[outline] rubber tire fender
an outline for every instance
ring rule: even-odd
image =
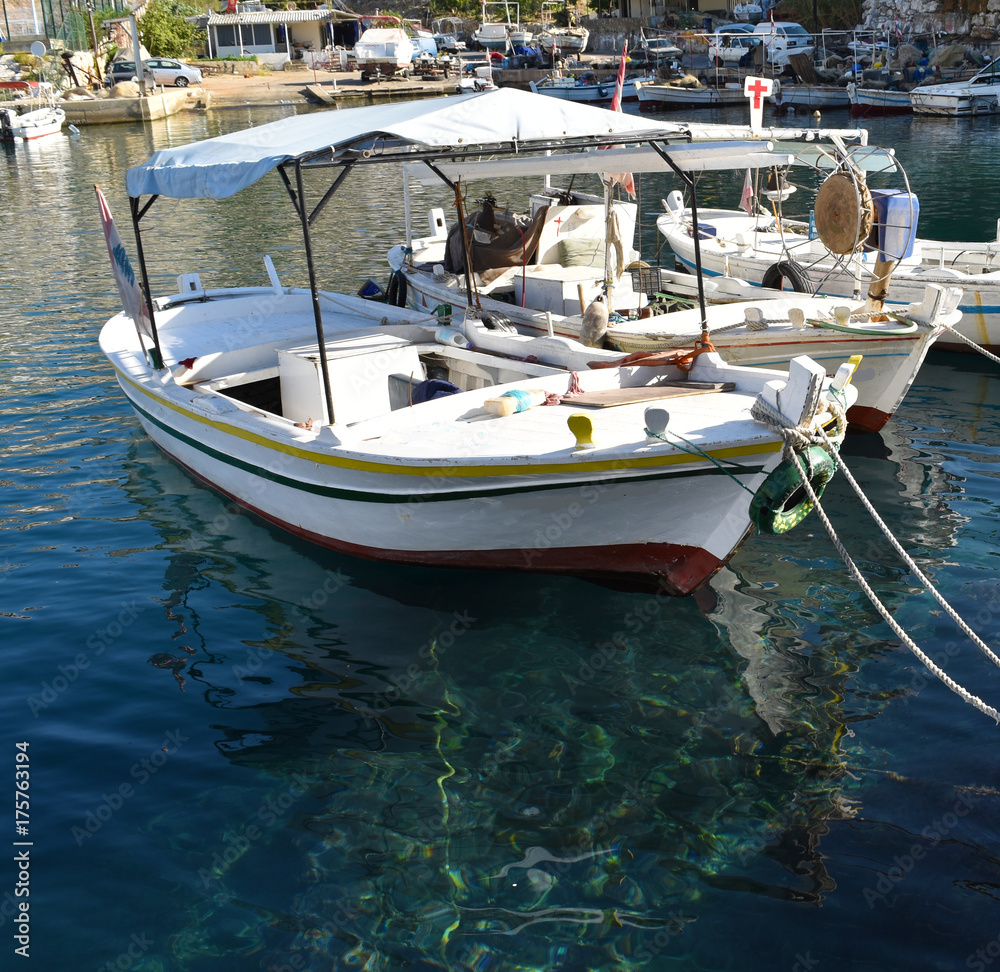
[[[772,470],[754,496],[750,505],[750,518],[760,533],[779,535],[787,532],[799,524],[808,514],[814,506],[805,489],[797,465],[790,459],[786,459]],[[817,497],[821,496],[827,484],[835,473],[835,462],[822,447],[814,445],[799,454],[799,458],[805,467],[810,483]]]
[[[771,289],[782,289],[782,280],[788,280],[794,292],[811,294],[813,289],[806,272],[802,265],[793,260],[779,262],[770,266],[764,273],[761,279],[761,287]]]
[[[398,307],[405,307],[406,303],[408,284],[405,276],[402,270],[395,270],[390,275],[386,290],[386,303]]]

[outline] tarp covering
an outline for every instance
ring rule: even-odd
[[[126,184],[130,197],[155,194],[176,198],[227,198],[250,185],[284,162],[383,135],[428,148],[459,148],[515,143],[526,148],[533,141],[613,137],[636,138],[672,135],[683,131],[682,127],[592,106],[566,102],[510,88],[489,92],[293,116],[264,125],[157,152],[145,164],[129,169]]]

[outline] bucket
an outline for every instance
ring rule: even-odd
[[[885,190],[871,189],[871,195],[875,207],[878,236],[879,259],[886,262],[900,260],[912,256],[919,214],[919,204],[916,194],[900,190]]]

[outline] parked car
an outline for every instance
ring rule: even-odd
[[[458,53],[466,50],[466,44],[458,39],[452,34],[435,34],[433,36],[439,50],[450,53]]]
[[[754,34],[763,40],[767,53],[767,59],[771,64],[788,65],[788,54],[803,54],[812,55],[815,49],[812,36],[799,23],[762,21],[755,26]]]
[[[197,68],[176,60],[164,58],[151,58],[143,62],[144,77],[147,81],[151,80],[158,85],[171,85],[179,87],[185,87],[191,84],[201,85],[202,81],[202,72]]]
[[[177,60],[165,58],[149,58],[142,62],[144,79],[148,83],[154,83],[158,85],[171,85],[179,87],[202,83],[202,72],[198,69]],[[111,85],[121,82],[136,79],[137,73],[135,61],[113,61],[106,74],[106,82]]]
[[[106,75],[106,82],[111,86],[117,83],[129,81],[137,78],[136,65],[134,61],[114,61],[108,68]]]
[[[754,26],[745,22],[719,26],[708,38],[708,58],[717,62],[732,63],[746,62],[744,58],[752,57],[754,50],[762,44],[763,39],[755,34]]]

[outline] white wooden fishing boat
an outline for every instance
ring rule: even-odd
[[[589,42],[589,30],[581,26],[559,27],[550,25],[541,30],[536,39],[538,45],[545,54],[551,56],[554,50],[560,57],[573,57],[583,53],[586,49]]]
[[[745,100],[742,84],[728,83],[721,86],[688,86],[658,81],[637,82],[635,86],[640,109],[644,111],[657,111],[684,108],[708,108],[743,104]]]
[[[1000,113],[1000,63],[994,61],[967,80],[936,84],[920,84],[910,91],[910,100],[914,113],[958,117]]]
[[[373,27],[364,31],[355,46],[354,53],[363,81],[374,75],[408,75],[413,58],[417,51],[411,38],[402,27]]]
[[[530,86],[532,91],[538,94],[574,102],[597,104],[604,102],[610,103],[614,94],[616,85],[615,78],[600,81],[587,79],[594,76],[584,75],[578,78],[568,77],[551,77],[538,81],[531,81]],[[637,96],[636,83],[655,80],[655,75],[627,77],[623,82],[622,100],[635,100]]]
[[[852,117],[862,117],[901,114],[909,114],[913,112],[909,91],[901,90],[868,88],[849,83],[847,87]]]
[[[533,39],[531,31],[524,29],[519,22],[519,4],[500,0],[500,2],[490,2],[482,3],[482,21],[473,34],[473,41],[486,50],[503,52],[509,49],[530,45]],[[498,8],[503,8],[503,19],[495,19],[494,11]]]
[[[914,194],[890,191],[869,197],[863,206],[870,224],[883,228],[894,241],[888,248],[870,249],[860,239],[846,252],[833,252],[805,219],[783,217],[780,206],[773,212],[718,209],[698,211],[700,261],[704,273],[712,277],[731,275],[768,287],[789,285],[800,292],[862,298],[880,280],[886,263],[892,264],[887,303],[891,309],[923,301],[928,284],[962,290],[959,308],[963,316],[954,329],[993,352],[1000,350],[1000,241],[946,242],[919,238],[915,235],[919,204]],[[678,195],[670,194],[666,211],[657,220],[657,228],[683,265],[695,266],[695,249],[691,234],[692,215]],[[861,186],[867,171],[895,172],[899,165],[893,153],[861,145],[848,149],[846,157]],[[829,171],[845,162],[838,147],[819,138],[795,156],[798,163]],[[949,330],[938,339],[938,347],[967,351],[969,346]],[[876,210],[882,207],[892,214],[879,221]],[[810,207],[800,199],[796,204],[797,212]]]
[[[104,217],[109,250],[125,309],[102,328],[101,346],[147,434],[173,459],[218,491],[291,533],[351,554],[392,562],[640,577],[675,595],[693,591],[729,558],[754,527],[781,533],[805,515],[798,475],[781,450],[790,426],[826,444],[807,447],[810,479],[821,486],[832,471],[824,425],[839,439],[838,400],[854,393],[846,363],[831,386],[822,369],[803,357],[785,374],[731,367],[705,348],[639,362],[563,339],[496,333],[469,317],[460,336],[430,316],[318,290],[311,227],[352,168],[426,159],[443,173],[485,154],[497,161],[534,152],[555,168],[595,146],[628,143],[672,154],[663,129],[631,116],[549,101],[509,88],[490,93],[284,118],[271,124],[161,151],[127,173],[127,187],[137,243],[145,214],[160,197],[225,199],[278,169],[302,226],[308,288],[283,285],[269,260],[270,288],[209,289],[193,271],[180,274],[177,294],[150,299],[144,248],[138,247],[140,291],[118,234]],[[710,166],[710,158],[688,154],[687,161]]]
[[[798,111],[845,108],[849,107],[850,99],[846,87],[829,84],[795,84],[783,82],[776,94],[774,103],[775,111],[792,108]]]
[[[65,123],[65,111],[55,103],[50,86],[46,87],[21,81],[8,81],[0,83],[0,87],[30,95],[31,99],[17,105],[0,103],[0,141],[31,140],[59,133]]]
[[[524,218],[491,213],[494,241],[470,244],[473,266],[479,268],[472,281],[478,306],[495,321],[510,321],[522,334],[563,336],[579,340],[587,331],[585,309],[598,295],[606,292],[616,314],[607,329],[603,344],[628,352],[660,350],[695,340],[705,324],[715,348],[732,364],[781,369],[795,355],[806,354],[832,373],[847,356],[865,354],[865,365],[853,378],[859,397],[848,413],[852,428],[873,432],[883,427],[899,405],[943,324],[956,324],[962,317],[955,309],[958,292],[932,292],[927,305],[903,309],[892,321],[865,308],[862,302],[762,290],[728,275],[700,281],[707,308],[699,309],[699,278],[695,274],[645,266],[633,246],[638,211],[634,203],[616,200],[607,208],[603,197],[578,191],[541,189],[530,197]],[[443,210],[431,211],[432,236],[409,239],[389,252],[392,299],[427,312],[458,312],[469,303],[464,263],[454,262],[455,227],[445,227]],[[491,245],[502,252],[507,226],[520,226],[506,262],[503,253],[488,254]],[[478,174],[493,190],[500,166],[482,164]],[[468,216],[468,234],[483,237],[481,212]],[[610,248],[605,246],[605,227],[611,225],[616,235]],[[632,164],[655,170],[655,161],[633,158]],[[408,167],[406,184],[421,175],[418,167]],[[519,171],[515,162],[501,167],[508,176]],[[737,164],[746,165],[750,157],[743,154]]]

